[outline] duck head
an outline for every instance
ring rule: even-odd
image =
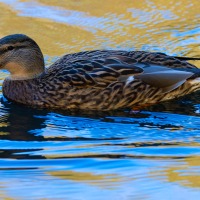
[[[8,78],[15,80],[20,80],[31,79],[36,77],[43,73],[45,68],[43,55],[39,47],[36,42],[27,36],[22,34],[16,34],[12,35],[9,35],[0,39],[0,69],[5,69],[9,71],[10,73],[10,77]]]

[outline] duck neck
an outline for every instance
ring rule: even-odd
[[[2,90],[4,95],[8,100],[23,104],[31,105],[35,100],[35,95],[37,98],[38,94],[38,88],[37,90],[38,83],[36,79],[22,80],[11,80],[8,78],[6,78],[3,83],[3,87]]]
[[[8,79],[13,80],[22,80],[33,79],[38,77],[43,73],[45,72],[45,68],[44,65],[40,66],[37,66],[29,65],[29,67],[17,64],[18,63],[9,63],[9,67],[10,77],[9,75]]]

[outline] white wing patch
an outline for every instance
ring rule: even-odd
[[[134,79],[134,76],[129,76],[126,81],[126,85],[127,85],[131,82],[134,81],[135,77]]]

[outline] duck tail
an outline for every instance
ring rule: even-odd
[[[200,56],[199,58],[197,57],[186,57],[176,56],[174,57],[180,60],[186,60],[184,61],[191,60],[200,60]]]

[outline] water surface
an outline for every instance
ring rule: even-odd
[[[200,199],[200,93],[196,93],[177,100],[152,106],[136,114],[126,111],[104,112],[86,112],[72,113],[60,111],[37,110],[13,104],[4,99],[1,91],[0,121],[0,199],[35,200],[63,200],[68,199],[77,200],[122,199],[126,200],[141,199],[174,199],[179,200]],[[179,55],[200,57],[199,45],[200,41],[200,5],[198,0],[165,1],[159,0],[134,1],[130,0],[108,0],[104,1],[44,0],[33,1],[29,0],[0,0],[1,15],[0,28],[0,37],[14,33],[24,33],[35,39],[41,47],[45,57],[46,65],[52,64],[60,55],[84,50],[101,49],[114,49],[160,51],[173,55]],[[2,87],[3,80],[8,74],[4,70],[0,75],[0,83]],[[200,62],[193,63],[200,67]]]

